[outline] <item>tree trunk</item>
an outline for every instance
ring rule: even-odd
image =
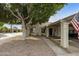
[[[22,24],[23,36],[23,40],[25,40],[27,35],[26,25],[24,21],[25,20],[22,20]]]
[[[22,20],[22,24],[23,36],[24,41],[26,38],[27,37],[30,35],[30,26],[26,24],[24,20]],[[27,25],[27,26],[26,27],[26,25]]]
[[[30,28],[28,24],[27,29],[27,36],[31,35],[30,34]]]

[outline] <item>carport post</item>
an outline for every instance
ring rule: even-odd
[[[68,48],[69,46],[69,40],[68,31],[69,31],[68,28],[69,30],[68,22],[64,21],[61,21],[61,46],[65,48]]]

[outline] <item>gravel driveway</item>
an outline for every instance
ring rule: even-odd
[[[0,46],[0,55],[7,56],[54,56],[55,55],[51,48],[42,40],[40,38],[32,37],[28,37],[28,39],[24,40],[16,40],[18,39],[22,39],[22,37],[21,36],[17,36],[17,37],[12,38],[12,41],[5,43],[1,45]]]

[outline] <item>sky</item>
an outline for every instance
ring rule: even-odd
[[[60,10],[58,11],[57,12],[53,17],[52,15],[49,19],[49,22],[55,22],[66,17],[67,17],[76,13],[79,12],[79,3],[70,3],[66,5]]]

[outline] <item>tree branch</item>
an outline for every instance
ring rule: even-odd
[[[21,14],[17,8],[16,11],[19,17],[23,20],[23,16],[22,18]]]
[[[12,14],[14,16],[18,19],[21,20],[16,14],[15,16],[15,13],[9,8],[8,7],[9,10]]]
[[[23,19],[25,20],[29,18],[30,17],[28,16]]]
[[[27,26],[31,24],[32,22],[32,17],[31,20],[26,24]]]

